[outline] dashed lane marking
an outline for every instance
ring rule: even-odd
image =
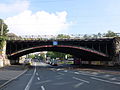
[[[75,74],[79,74],[79,72],[74,72]]]
[[[41,80],[39,79],[41,78],[37,77],[38,80]]]
[[[38,73],[35,74],[38,76]]]
[[[81,81],[89,84],[90,82],[76,77],[73,77],[73,79]]]
[[[73,86],[76,88],[80,87],[83,83],[84,85],[84,82],[80,82],[82,83],[79,83]]]
[[[109,83],[114,84],[119,84],[120,86],[120,82],[114,82],[110,81],[97,78],[93,77],[90,78],[96,80]]]
[[[44,86],[41,86],[41,89],[44,90],[45,90]]]
[[[64,75],[63,73],[59,73],[57,74]]]

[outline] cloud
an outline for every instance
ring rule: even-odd
[[[50,35],[57,34],[63,32],[65,32],[66,29],[67,31],[70,25],[71,27],[71,22],[67,22],[67,13],[66,11],[53,13],[49,13],[44,11],[39,11],[33,14],[32,11],[28,10],[27,10],[23,12],[18,15],[11,17],[10,17],[5,20],[5,22],[8,26],[11,33],[12,32],[18,35],[41,35],[39,34],[45,35],[52,34]]]
[[[9,3],[11,2],[7,3],[0,3],[0,13],[10,13],[21,12],[28,9],[29,8],[29,4],[28,0],[14,0],[14,2]]]

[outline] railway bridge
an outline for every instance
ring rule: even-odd
[[[80,39],[26,39],[20,40],[22,39],[12,40],[7,40],[6,51],[6,53],[9,59],[12,60],[16,60],[20,57],[27,54],[35,52],[44,51],[53,51],[65,53],[73,55],[75,57],[80,58],[80,60],[85,61],[115,61],[119,62],[120,60],[120,38],[118,37],[114,38],[98,38]]]

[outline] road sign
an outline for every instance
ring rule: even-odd
[[[57,41],[53,41],[53,45],[58,45],[58,42]]]

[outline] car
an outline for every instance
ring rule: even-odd
[[[31,58],[26,58],[24,62],[25,65],[31,65]]]
[[[58,64],[57,65],[57,60],[56,59],[52,59],[51,62],[52,67],[53,66],[57,66]]]

